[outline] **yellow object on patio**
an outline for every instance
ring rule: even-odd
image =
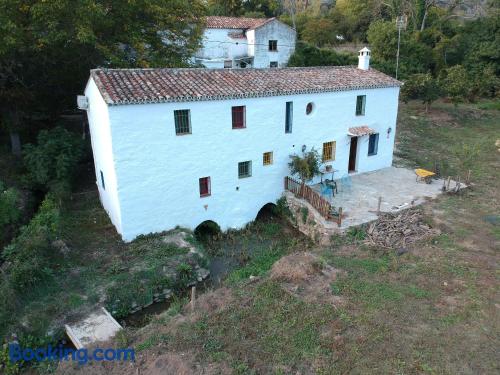
[[[427,183],[429,183],[431,182],[430,177],[434,176],[435,174],[436,173],[423,169],[415,169],[415,172],[417,176],[416,181],[423,180]]]

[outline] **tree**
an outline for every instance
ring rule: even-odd
[[[19,208],[19,200],[20,196],[17,190],[13,188],[6,189],[0,180],[0,248],[4,241],[8,236],[8,227],[11,226],[19,221],[21,212]]]
[[[243,0],[208,0],[208,8],[209,14],[213,15],[222,16],[239,16],[244,12],[243,7]]]
[[[317,151],[313,148],[309,151],[303,151],[301,155],[294,154],[290,156],[289,168],[292,175],[298,175],[302,183],[301,194],[303,194],[305,184],[319,174],[320,157]]]
[[[203,27],[203,15],[205,10],[202,0],[140,0],[132,1],[110,0],[89,0],[85,1],[63,0],[30,1],[26,0],[0,0],[0,119],[3,128],[13,133],[23,130],[24,125],[39,118],[55,119],[62,111],[75,108],[75,96],[83,90],[91,68],[100,67],[177,67],[188,66],[192,54],[199,48]]]
[[[293,55],[289,58],[288,66],[294,67],[305,66],[334,66],[353,65],[357,63],[357,58],[352,54],[336,52],[334,49],[324,49],[318,48],[303,42],[298,42]]]
[[[76,168],[83,155],[83,145],[81,139],[68,131],[61,127],[57,127],[51,130],[43,130],[38,134],[37,141],[37,145],[27,144],[25,147],[24,161],[28,172],[28,179],[33,185],[46,191],[54,191],[58,193],[63,193],[69,190],[73,178],[76,174]]]
[[[280,9],[280,5],[278,0],[248,0],[243,3],[243,7],[245,11],[245,16],[249,16],[250,12],[255,12],[260,13],[264,15],[264,17],[273,17],[277,16]]]
[[[436,79],[435,80],[429,72],[425,74],[415,74],[410,76],[405,82],[402,88],[402,97],[405,102],[409,99],[416,99],[421,100],[425,104],[426,112],[429,110],[431,103],[439,98],[441,91]]]
[[[398,35],[395,23],[386,21],[379,20],[372,23],[368,31],[368,40],[371,46],[374,65],[388,74],[394,74],[396,66],[397,43]],[[412,74],[421,73],[432,71],[434,61],[432,48],[422,43],[418,39],[418,34],[403,32],[401,35],[400,58],[400,77],[407,77]]]
[[[323,17],[321,18],[312,18],[308,20],[306,24],[302,34],[303,40],[318,47],[322,47],[326,45],[331,45],[336,43],[336,34],[337,34],[335,25],[332,20],[328,18]]]
[[[452,67],[445,70],[444,74],[441,78],[441,85],[445,91],[455,105],[456,106],[467,98],[469,94],[470,84],[469,76],[465,68],[461,65],[457,65]]]

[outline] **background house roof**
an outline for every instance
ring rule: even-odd
[[[216,100],[296,94],[328,92],[401,86],[401,82],[374,69],[362,70],[354,66],[334,66],[326,67],[277,68],[265,69],[202,69],[198,68],[178,69],[95,69],[90,72],[107,105],[171,102]]]
[[[259,27],[268,22],[276,18],[252,18],[236,17],[214,16],[207,16],[206,19],[206,28],[232,29],[251,29]]]

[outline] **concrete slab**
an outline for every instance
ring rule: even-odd
[[[85,319],[70,325],[65,325],[66,332],[77,349],[84,348],[94,343],[108,340],[114,336],[122,327],[120,325],[103,306],[90,314]]]
[[[406,208],[424,203],[428,199],[437,198],[442,192],[443,180],[439,179],[432,180],[431,185],[424,182],[416,182],[416,176],[413,170],[402,168],[390,167],[375,171],[349,176],[348,180],[342,179],[336,180],[338,184],[338,193],[333,197],[324,193],[323,197],[328,199],[334,207],[342,207],[345,217],[342,222],[341,230],[366,223],[377,219],[378,198],[382,196],[381,212],[396,212]],[[312,188],[321,193],[321,185],[312,185]],[[455,187],[456,182],[452,181],[449,187]],[[337,224],[325,226],[334,228]]]

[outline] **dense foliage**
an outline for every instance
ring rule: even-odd
[[[319,48],[309,44],[301,42],[299,42],[296,47],[296,51],[291,57],[288,65],[293,67],[308,66],[327,66],[350,65],[357,63],[357,58],[351,54],[338,52],[332,49],[323,48]]]
[[[73,178],[77,171],[77,166],[83,155],[83,142],[80,138],[61,127],[57,127],[50,130],[42,130],[38,135],[36,145],[29,144],[25,146],[24,153],[24,160],[26,168],[28,172],[28,178],[33,185],[46,191],[52,191],[58,193],[69,190]]]
[[[75,96],[83,91],[90,69],[98,67],[180,67],[189,65],[189,58],[199,46],[203,23],[204,5],[201,0],[140,0],[132,1],[110,0],[90,0],[86,1],[60,0],[35,1],[31,0],[0,0],[0,124],[4,131],[23,131],[26,136],[35,134],[40,121],[57,117],[65,111],[75,109]]]

